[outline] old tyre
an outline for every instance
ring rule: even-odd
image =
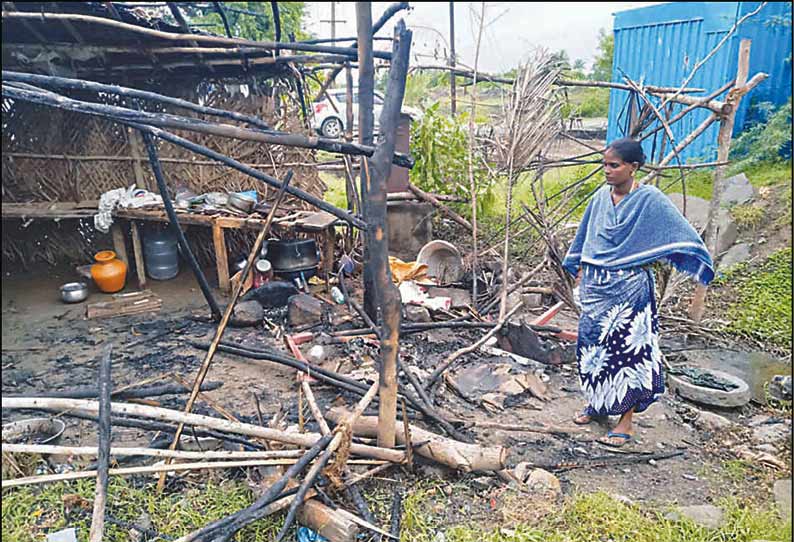
[[[729,390],[722,390],[705,387],[694,384],[681,375],[667,374],[668,384],[671,391],[686,399],[702,404],[723,407],[738,407],[747,404],[751,398],[751,392],[747,383],[743,380],[733,375],[717,370],[707,370],[717,377],[735,384],[739,387]]]

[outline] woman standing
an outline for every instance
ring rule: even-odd
[[[610,144],[604,155],[605,186],[598,191],[589,203],[575,237],[563,262],[563,267],[578,279],[581,310],[578,332],[577,353],[581,386],[588,404],[574,422],[581,425],[589,423],[595,418],[616,415],[621,416],[618,425],[599,441],[612,446],[621,446],[632,438],[632,414],[643,412],[664,392],[664,383],[653,275],[648,265],[662,258],[707,285],[714,276],[712,260],[701,238],[670,200],[658,189],[649,185],[639,185],[634,177],[645,160],[641,145],[632,139],[621,139]]]

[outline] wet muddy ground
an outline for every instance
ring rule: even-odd
[[[635,441],[615,452],[594,441],[608,430],[598,423],[581,429],[569,421],[583,407],[574,363],[546,368],[549,401],[523,396],[500,412],[488,412],[480,405],[469,403],[444,384],[437,386],[435,397],[439,409],[455,418],[478,422],[497,422],[504,425],[554,425],[570,432],[565,435],[473,428],[478,443],[499,444],[509,447],[509,467],[523,461],[548,466],[597,464],[588,468],[574,468],[557,472],[564,493],[602,489],[637,501],[688,504],[708,502],[731,491],[716,474],[731,456],[713,445],[717,440],[731,437],[693,428],[694,406],[668,394],[637,419]],[[152,281],[148,287],[163,299],[163,308],[157,313],[105,319],[85,320],[85,304],[65,305],[58,299],[59,284],[75,279],[69,270],[45,274],[7,277],[2,280],[2,393],[22,394],[95,384],[100,345],[110,341],[114,346],[113,371],[114,388],[173,373],[192,383],[205,354],[189,344],[193,340],[211,340],[215,326],[189,318],[194,314],[207,314],[201,294],[188,270],[167,282]],[[222,381],[224,386],[205,395],[243,421],[257,422],[256,395],[265,421],[281,410],[287,413],[287,423],[297,423],[298,388],[294,370],[269,362],[258,362],[218,352],[205,381]],[[439,330],[412,334],[402,341],[403,360],[428,372],[449,353],[476,340],[480,332],[473,330]],[[459,497],[487,515],[489,499],[505,485],[499,479],[473,474],[462,476],[428,463],[412,475],[404,474],[407,483],[439,477],[456,486],[462,484]],[[325,366],[360,378],[375,375],[376,349],[362,340],[345,345],[328,345]],[[265,328],[228,328],[226,340],[287,351],[284,343]],[[66,417],[67,430],[60,444],[94,445],[96,441],[93,422]],[[154,433],[130,428],[113,428],[114,442],[125,446],[149,444]],[[322,406],[354,400],[318,383],[313,386]],[[615,466],[606,463],[622,458],[681,451],[677,457]],[[719,413],[740,425],[763,410],[752,405]],[[183,409],[186,395],[154,398],[163,407]],[[463,357],[466,366],[493,361],[493,357],[474,354]],[[574,316],[562,314],[553,323],[568,328],[576,326]],[[199,400],[193,411],[218,416],[211,406]],[[4,422],[32,415],[15,411],[2,413]],[[88,303],[102,300],[106,295],[92,290]],[[335,308],[340,316],[346,313],[344,307]],[[306,354],[312,343],[300,346]]]

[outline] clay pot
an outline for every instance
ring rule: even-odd
[[[127,265],[122,261],[117,259],[114,251],[106,250],[95,254],[96,263],[91,266],[91,276],[94,281],[100,290],[107,293],[112,293],[117,292],[123,289],[125,282],[127,270]]]

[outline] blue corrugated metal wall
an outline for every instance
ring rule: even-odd
[[[622,82],[624,73],[634,80],[653,85],[678,87],[689,74],[697,62],[710,52],[740,17],[758,7],[761,2],[675,2],[616,13],[614,24],[615,44],[612,81]],[[717,89],[735,77],[739,44],[742,39],[751,39],[750,76],[761,71],[769,74],[769,78],[743,99],[737,113],[735,133],[744,129],[749,105],[759,101],[770,101],[777,105],[786,102],[791,96],[792,65],[791,2],[770,2],[760,12],[744,22],[718,52],[699,69],[689,86],[707,90],[694,96],[705,95]],[[625,136],[629,121],[629,92],[612,89],[610,96],[609,119],[607,138],[611,140]],[[718,127],[716,123],[680,154],[684,158],[711,160],[715,156]],[[704,110],[696,110],[671,127],[676,140],[680,141],[710,114]],[[644,144],[646,155],[657,162],[661,153],[661,131],[656,138],[649,138]],[[672,115],[681,110],[684,106],[673,106]],[[664,152],[670,152],[669,142]]]

